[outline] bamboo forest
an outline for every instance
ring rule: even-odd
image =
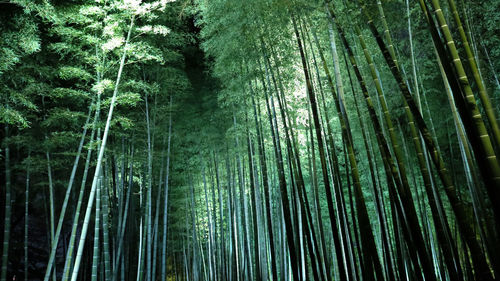
[[[87,281],[376,281],[500,280],[500,0],[0,0],[0,211],[1,267],[0,280]]]

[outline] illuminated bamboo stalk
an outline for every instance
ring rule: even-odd
[[[410,93],[407,85],[403,78],[399,69],[373,23],[373,21],[365,9],[362,10],[371,31],[374,36],[390,69],[399,86],[405,100],[414,118],[423,139],[428,147],[431,158],[438,171],[448,197],[455,215],[462,234],[467,243],[471,248],[472,256],[480,273],[485,274],[485,278],[490,279],[491,275],[488,278],[487,265],[484,256],[478,245],[475,235],[471,227],[472,224],[466,214],[463,204],[456,194],[454,185],[435,142],[432,137]],[[430,24],[433,40],[437,40],[437,32],[433,29],[432,18],[428,15],[426,6],[422,0],[420,4]],[[439,54],[442,55],[444,51],[441,45],[435,44]],[[479,127],[470,126],[471,131]],[[478,136],[468,136],[473,138]],[[455,80],[449,82],[457,82]]]
[[[479,96],[484,108],[486,116],[492,131],[497,148],[500,147],[500,129],[496,118],[494,109],[491,102],[479,70],[478,62],[477,62],[472,50],[459,14],[454,0],[447,0],[448,3],[459,32],[463,47],[465,50],[467,59],[477,87],[479,92]],[[441,25],[441,29],[448,41],[451,37],[451,34],[447,35],[449,31],[447,26],[443,26],[444,21],[442,17],[439,5],[439,1],[432,1],[435,8],[435,12]],[[453,47],[455,46],[448,42],[448,43],[453,54]],[[459,67],[459,61],[455,62],[457,68]],[[458,68],[458,74],[462,73]],[[454,56],[454,60],[458,58]]]
[[[96,202],[95,219],[93,247],[92,271],[91,280],[93,281],[97,281],[98,277],[98,271],[100,251],[99,243],[100,239],[99,240],[100,234],[100,222],[101,216],[100,212],[101,208],[100,209],[101,201],[101,181],[99,180],[96,193]]]
[[[128,46],[134,24],[134,15],[131,19],[121,59],[116,81],[106,123],[105,130],[103,135],[93,179],[87,207],[84,220],[81,234],[74,266],[71,281],[76,281],[78,277],[78,274],[81,263],[82,256],[90,218],[95,196],[97,181],[102,168],[102,163],[103,159],[112,118],[114,108],[116,101],[121,77],[125,63],[126,56],[128,51]]]

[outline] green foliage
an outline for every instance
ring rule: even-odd
[[[30,15],[18,14],[18,16],[8,18],[6,17],[2,17],[2,24],[0,27],[0,31],[2,34],[0,41],[1,54],[0,55],[0,76],[7,70],[11,70],[13,66],[19,62],[23,56],[29,55],[40,50],[40,41],[38,28],[35,22]]]
[[[382,124],[382,139],[389,141],[389,134],[375,86],[354,28],[359,26],[374,64],[395,128],[404,154],[404,162],[420,218],[417,222],[430,242],[427,247],[440,247],[433,232],[435,225],[416,162],[417,157],[399,88],[358,7],[364,2],[379,31],[383,28],[376,1],[329,1],[338,15],[333,28],[334,38],[330,37],[330,20],[322,1],[255,0],[245,1],[215,0],[180,1],[100,0],[69,1],[47,0],[11,0],[0,5],[0,122],[11,130],[2,143],[10,146],[13,171],[14,198],[22,198],[28,164],[31,170],[30,220],[38,233],[46,233],[45,224],[48,184],[46,153],[50,154],[56,199],[55,208],[58,214],[83,128],[88,129],[69,202],[72,213],[78,197],[76,190],[84,173],[82,163],[88,159],[92,174],[113,95],[117,93],[106,150],[102,176],[110,201],[109,229],[113,239],[119,239],[118,223],[123,217],[125,191],[131,190],[129,222],[126,226],[127,279],[141,270],[129,265],[142,258],[143,265],[150,264],[139,250],[139,226],[146,246],[153,245],[146,236],[148,207],[156,207],[156,191],[164,192],[167,157],[169,161],[168,249],[170,266],[174,257],[192,264],[200,261],[196,251],[208,251],[210,225],[205,205],[226,236],[230,221],[241,239],[245,222],[241,216],[247,215],[249,229],[253,226],[252,210],[245,214],[243,209],[259,203],[241,198],[257,191],[263,197],[263,172],[269,175],[272,219],[282,244],[282,218],[274,134],[279,134],[286,186],[290,192],[299,186],[291,164],[298,166],[291,144],[296,145],[306,195],[312,197],[317,192],[322,213],[312,215],[323,218],[329,230],[328,199],[324,191],[317,140],[309,113],[311,105],[292,17],[297,27],[317,104],[324,143],[332,139],[333,145],[325,148],[328,178],[341,183],[345,209],[336,211],[347,217],[345,227],[355,235],[360,228],[358,199],[362,196],[365,200],[377,246],[383,245],[376,200],[385,202],[388,215],[393,214],[388,188],[392,176],[385,174],[383,158],[375,139],[374,125],[335,25],[344,27],[347,42],[352,48],[378,119]],[[464,147],[460,145],[427,24],[417,3],[410,0],[411,44],[405,1],[381,1],[404,78],[418,103],[426,123],[430,126],[446,163],[450,167],[465,210],[470,211],[476,204],[469,178],[479,170],[464,160]],[[500,99],[493,78],[500,73],[499,0],[457,1],[488,89],[497,109]],[[352,173],[340,121],[344,113],[348,117],[362,193],[352,204]],[[331,44],[336,43],[344,89],[342,112],[338,112],[335,96],[339,92]],[[37,261],[30,264],[30,273],[43,271],[48,238],[39,245]],[[439,178],[432,175],[450,223],[455,219]],[[478,240],[489,246],[481,233],[493,216],[489,209],[492,202],[485,200],[485,223],[476,224]],[[217,202],[205,202],[203,174],[210,192],[220,187],[222,206]],[[388,241],[411,251],[410,247],[393,237],[399,228],[390,221]],[[258,132],[254,118],[260,127],[267,171],[261,171]],[[405,252],[394,259],[405,259],[410,274],[419,274],[419,263],[411,264],[410,256]],[[318,48],[325,54],[325,64],[330,69],[334,89],[330,89]],[[459,39],[445,1],[441,1],[454,36]],[[13,217],[19,221],[22,217],[20,200],[15,199]],[[433,249],[437,268],[443,268],[440,248]],[[226,251],[233,241],[227,237],[215,251]],[[464,243],[458,259],[468,261],[467,247]],[[249,138],[251,142],[255,167],[249,167]],[[475,178],[480,198],[486,198],[481,181]],[[69,236],[70,219],[64,219],[63,235]],[[58,249],[55,262],[59,274],[63,263]],[[361,269],[362,258],[356,252],[352,262]],[[254,186],[250,186],[249,170],[256,171]],[[451,242],[461,239],[459,232],[452,229]],[[90,180],[84,186],[84,201],[89,196]],[[262,213],[259,229],[267,240]],[[365,144],[360,120],[366,128],[368,150]],[[334,168],[333,152],[338,156],[338,175]],[[250,247],[257,238],[250,229]],[[261,251],[267,251],[269,242],[264,239]],[[380,199],[374,196],[373,185],[379,189]],[[226,217],[216,219],[218,211],[223,211]],[[163,233],[158,229],[153,236],[156,240]],[[275,118],[276,128],[270,126],[270,118]],[[194,207],[190,197],[191,187],[194,191]],[[131,187],[123,176],[133,178]],[[331,126],[332,136],[326,129],[326,121]],[[152,191],[154,203],[146,200]],[[128,175],[129,165],[133,166],[133,175]],[[167,142],[171,137],[171,147],[167,153]],[[326,235],[329,250],[331,232]],[[372,163],[367,160],[367,151],[373,158]],[[122,57],[124,61],[123,71],[119,71]],[[310,269],[310,256],[304,268]],[[245,252],[244,257],[257,258]],[[255,266],[252,260],[244,266]],[[173,121],[173,134],[168,132]],[[89,160],[86,152],[92,149]]]

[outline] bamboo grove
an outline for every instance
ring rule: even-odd
[[[0,281],[13,280],[138,280],[249,281],[418,280],[497,280],[500,273],[500,152],[499,98],[500,44],[500,1],[426,0],[257,0],[241,1],[219,0],[174,1],[132,0],[9,0],[0,2],[0,63],[1,181],[2,252]]]

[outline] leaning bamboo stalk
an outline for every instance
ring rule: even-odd
[[[381,125],[377,118],[372,100],[368,93],[367,87],[359,69],[357,61],[352,50],[345,37],[344,32],[338,23],[337,24],[338,32],[347,51],[356,76],[360,85],[369,113],[370,118],[376,133],[377,141],[380,151],[390,168],[389,170],[394,178],[396,183],[398,194],[402,202],[402,206],[407,214],[406,218],[409,226],[413,231],[415,240],[414,239],[415,244],[407,244],[410,246],[419,245],[410,250],[413,263],[418,264],[419,258],[422,263],[422,270],[427,279],[434,280],[435,278],[431,264],[430,259],[423,246],[424,245],[423,238],[419,229],[419,225],[418,220],[413,203],[409,195],[409,187],[406,180],[401,179],[405,177],[404,173],[400,175],[395,164],[394,160],[391,155],[388,145],[382,132]],[[331,7],[328,7],[331,18],[336,22],[335,15]],[[405,238],[410,241],[410,235],[404,227]],[[419,257],[417,258],[415,251],[418,251]]]
[[[249,87],[252,94],[252,101],[254,120],[255,123],[258,141],[259,161],[261,172],[263,184],[266,215],[267,220],[266,221],[268,229],[269,241],[270,253],[271,257],[270,264],[271,262],[272,281],[278,281],[278,276],[276,262],[275,245],[272,222],[271,213],[270,193],[269,191],[270,187],[268,179],[268,173],[267,169],[263,139],[261,127],[260,122],[260,114],[257,114],[252,85],[250,83]],[[265,84],[262,85],[265,87]],[[266,88],[263,89],[266,91]]]
[[[379,98],[385,118],[391,140],[393,144],[393,148],[401,173],[406,173],[402,170],[404,166],[402,157],[394,130],[393,124],[389,115],[389,111],[382,92],[378,76],[375,70],[374,63],[368,52],[366,45],[359,29],[356,27],[358,36],[366,58],[369,65],[372,76],[375,83]],[[410,127],[418,158],[420,167],[422,171],[427,192],[429,196],[429,202],[434,215],[438,215],[438,206],[435,204],[434,195],[430,188],[431,187],[428,174],[423,157],[421,144],[414,125],[414,120],[413,116],[409,110],[406,101],[404,101],[405,111],[408,118]],[[445,238],[446,237],[447,227],[442,225],[442,223],[447,224],[446,220],[441,221],[435,216],[435,226],[441,240],[445,258],[450,273],[453,279],[460,279],[459,274],[460,270],[455,267],[452,253],[454,253],[453,249],[447,242]],[[386,37],[390,37],[388,29],[385,30]],[[392,44],[389,44],[389,51],[391,49]],[[381,19],[385,19],[382,15]],[[395,53],[393,50],[391,54]]]
[[[323,178],[324,186],[327,197],[328,206],[331,223],[332,233],[334,240],[338,264],[339,266],[340,280],[347,280],[350,273],[347,267],[345,260],[341,251],[339,232],[338,232],[336,219],[332,198],[330,180],[328,175],[325,148],[321,131],[321,124],[319,118],[319,113],[315,94],[312,88],[311,81],[303,48],[301,39],[299,35],[294,16],[292,16],[292,22],[294,26],[294,30],[301,58],[302,66],[306,82],[306,87],[312,113],[317,141]]]
[[[383,247],[384,255],[383,255],[385,263],[384,264],[386,276],[387,280],[395,280],[394,272],[392,261],[392,254],[389,246],[391,243],[386,223],[385,212],[383,208],[383,202],[381,198],[381,185],[377,186],[377,182],[375,178],[375,172],[373,154],[368,143],[367,133],[369,133],[366,128],[358,105],[357,99],[354,99],[354,103],[361,129],[364,146],[367,154],[367,158],[369,166],[372,183],[372,190],[375,198],[374,201],[377,212],[377,217],[379,221],[381,236],[381,242]],[[354,94],[355,91],[349,68],[347,63],[348,63],[344,52],[344,58],[346,65],[346,70],[347,68],[352,93]],[[332,48],[332,53],[336,54],[336,47]],[[332,38],[332,46],[335,45],[334,38]],[[333,36],[333,31],[331,28],[331,33]],[[336,61],[338,61],[337,57]]]
[[[500,147],[500,130],[497,119],[495,115],[495,111],[493,107],[479,70],[478,63],[476,60],[470,45],[459,14],[454,0],[448,0],[449,6],[458,29],[461,40],[466,53],[466,56],[477,87],[479,92],[479,96],[484,108],[486,116],[490,125],[497,148]],[[442,20],[438,10],[439,8],[439,1],[432,1],[435,8],[435,13],[437,14],[440,24],[442,24]],[[445,31],[447,27],[441,25],[444,35],[448,38]],[[452,46],[449,42],[450,50],[452,50]]]
[[[48,280],[53,266],[60,234],[61,234],[62,227],[67,207],[71,193],[77,169],[86,135],[91,115],[94,102],[91,102],[88,112],[84,127],[75,159],[73,164],[71,173],[69,181],[67,187],[65,196],[61,210],[53,242],[52,242],[50,254],[44,279],[46,281]],[[49,174],[50,181],[52,181],[51,171]]]
[[[419,110],[410,94],[408,86],[402,77],[398,67],[392,58],[388,49],[374,25],[371,17],[367,14],[364,8],[363,13],[366,18],[368,25],[378,44],[390,69],[400,88],[402,94],[415,120],[415,122],[429,150],[431,158],[438,171],[440,177],[456,217],[461,231],[468,244],[471,249],[473,260],[475,260],[480,272],[484,274],[489,275],[486,270],[487,266],[478,244],[474,233],[471,227],[470,219],[467,217],[461,200],[457,198],[454,185],[435,142]],[[443,47],[436,43],[435,45],[440,55],[444,52]],[[421,1],[422,10],[427,11],[426,5]],[[431,27],[431,31],[434,39],[438,36]],[[477,127],[470,127],[473,131]],[[428,21],[433,20],[427,16]],[[457,82],[455,80],[449,82]]]
[[[457,134],[460,149],[463,160],[464,168],[466,171],[466,176],[469,182],[468,186],[471,194],[472,202],[475,216],[479,229],[479,233],[484,242],[490,246],[486,249],[490,256],[495,256],[494,250],[497,246],[492,245],[484,233],[486,228],[490,238],[493,232],[494,232],[491,226],[482,221],[483,217],[478,213],[482,213],[484,203],[479,190],[477,190],[477,184],[478,180],[474,168],[473,158],[469,146],[462,123],[457,111],[452,93],[441,63],[439,65],[445,88],[450,105]]]
[[[496,84],[497,90],[500,90],[500,82],[496,71],[493,65],[488,51],[483,43],[480,43],[480,44],[483,48],[486,59],[490,68],[490,70],[494,78]]]
[[[128,31],[127,38],[125,42],[115,85],[104,132],[98,156],[91,189],[83,225],[79,244],[75,261],[75,265],[72,274],[71,281],[76,281],[78,276],[82,256],[90,218],[93,203],[95,198],[95,194],[98,178],[102,168],[102,163],[103,159],[110,127],[119,87],[119,84],[123,70],[128,49],[128,46],[134,24],[135,17],[132,15]]]
[[[51,248],[55,244],[55,228],[54,224],[55,224],[54,195],[54,189],[52,169],[51,162],[50,154],[47,148],[45,152],[46,158],[48,180],[49,198],[49,218],[50,224],[48,225],[49,229],[49,233],[50,239],[49,247]],[[54,271],[52,275],[53,281],[55,281],[56,277],[55,274],[56,270],[54,265]],[[50,272],[49,271],[47,275],[47,281],[50,276]],[[47,134],[45,138],[47,141]]]
[[[264,91],[269,121],[272,134],[273,143],[275,155],[276,164],[278,175],[281,197],[282,210],[284,213],[284,226],[287,230],[282,234],[286,234],[291,263],[291,268],[293,275],[294,280],[297,281],[299,280],[299,275],[297,262],[296,251],[293,235],[293,229],[290,212],[290,206],[286,184],[285,174],[284,173],[283,160],[281,152],[281,147],[278,129],[273,120],[275,120],[273,112],[271,111],[269,99],[268,95],[266,91]]]
[[[336,210],[336,217],[339,222],[339,232],[341,235],[339,236],[342,247],[342,251],[345,258],[343,262],[347,271],[355,281],[358,277],[358,269],[355,265],[356,256],[354,254],[352,245],[353,241],[350,237],[349,225],[346,213],[346,205],[343,196],[343,187],[339,165],[338,155],[336,151],[336,147],[334,141],[334,136],[329,115],[323,90],[321,86],[322,80],[319,74],[319,69],[316,62],[314,52],[312,52],[313,56],[313,61],[316,71],[318,83],[320,86],[320,94],[318,100],[321,100],[320,115],[323,114],[322,119],[326,130],[324,135],[326,146],[326,153],[328,157],[331,177],[333,182],[333,197],[335,198]],[[345,136],[344,132],[346,128],[345,123],[345,118],[337,110],[341,126],[343,142]],[[349,182],[350,178],[349,174],[345,175],[349,184],[346,185],[350,186]],[[313,32],[313,37],[318,44],[315,32]],[[310,115],[310,108],[308,108],[308,113],[311,121],[313,119]],[[338,105],[336,98],[334,98],[334,103]],[[309,126],[312,134],[312,124]],[[331,278],[329,273],[326,277]],[[349,170],[346,166],[346,171],[350,171]],[[356,227],[354,222],[352,226]],[[354,236],[358,237],[356,232]],[[320,56],[323,61],[324,57]],[[330,84],[330,90],[332,90],[331,86]],[[312,50],[312,42],[311,45]]]
[[[117,244],[118,245],[117,252],[116,256],[118,261],[121,255],[127,222],[127,218],[128,218],[131,193],[133,186],[133,165],[134,149],[132,145],[131,149],[129,163],[130,161],[129,168],[129,181],[127,191],[127,196],[125,202],[124,213],[124,217],[122,221],[121,227],[122,228],[118,229],[119,236]],[[114,267],[113,276],[112,281],[116,281],[117,277],[117,273],[119,268],[119,263],[117,262]],[[122,271],[124,268],[122,265]],[[125,169],[125,167],[122,168]]]
[[[453,92],[455,97],[460,114],[464,121],[469,138],[471,140],[474,151],[478,160],[478,164],[481,168],[480,170],[486,183],[486,188],[492,201],[496,201],[500,199],[500,192],[497,190],[500,185],[500,164],[497,157],[489,135],[473,94],[470,84],[460,59],[452,36],[443,13],[437,0],[432,0],[432,5],[442,32],[446,41],[447,52],[441,43],[435,26],[433,18],[429,14],[429,9],[423,0],[420,0],[421,7],[428,22],[439,56],[443,57],[444,67],[447,74],[450,85],[454,88]],[[497,221],[500,220],[500,206],[494,205],[494,210]],[[451,56],[453,68],[453,71],[448,63],[448,59],[445,53],[447,53]],[[463,91],[461,96],[457,91]],[[453,74],[456,70],[456,75]]]
[[[290,168],[291,178],[295,180],[297,188],[294,190],[296,193],[299,205],[297,207],[298,218],[299,234],[301,245],[301,251],[302,273],[305,274],[305,254],[303,236],[303,220],[305,220],[307,225],[312,222],[312,218],[307,197],[305,193],[305,189],[297,142],[292,131],[291,122],[287,108],[284,92],[278,67],[276,67],[278,72],[277,76],[278,84],[276,84],[276,78],[270,64],[270,60],[264,51],[267,64],[269,67],[265,69],[270,73],[276,93],[283,124],[288,155],[287,156]],[[310,256],[310,260],[315,280],[318,278],[317,265],[318,263],[316,259],[317,254],[313,251],[318,248],[318,245],[315,233],[314,228],[310,228],[310,231],[304,231],[308,242],[307,246]],[[270,48],[276,63],[277,63],[277,58],[271,45]]]
[[[69,243],[64,267],[62,280],[67,281],[69,278],[69,273],[71,269],[73,261],[73,255],[74,247],[79,219],[80,212],[82,204],[85,188],[88,173],[90,165],[92,151],[92,147],[97,127],[97,123],[99,119],[100,107],[100,94],[98,94],[96,107],[88,149],[87,150],[86,160],[85,164],[81,183],[76,207],[74,212],[73,221]]]

